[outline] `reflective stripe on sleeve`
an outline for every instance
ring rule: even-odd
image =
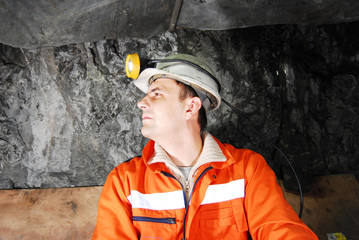
[[[132,203],[132,208],[140,208],[154,210],[169,210],[180,209],[185,208],[184,202],[183,193],[181,190],[169,192],[162,193],[144,194],[139,192],[135,190],[131,190],[131,195],[126,198],[130,201],[131,205]]]
[[[201,204],[201,205],[215,203],[222,202],[244,197],[245,193],[245,184],[244,179],[240,179],[227,183],[223,184],[209,185],[204,198]]]

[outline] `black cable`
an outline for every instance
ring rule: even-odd
[[[298,185],[300,197],[300,206],[299,215],[298,213],[299,218],[302,218],[303,209],[304,201],[303,197],[302,188],[298,177],[292,165],[284,153],[273,143],[266,137],[257,130],[250,121],[249,119],[244,116],[236,109],[229,103],[224,99],[222,97],[222,101],[236,113],[240,119],[258,135],[264,139],[280,153],[284,158],[290,167],[296,179]]]

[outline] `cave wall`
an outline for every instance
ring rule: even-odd
[[[281,25],[221,31],[203,31],[187,29],[178,29],[174,32],[165,32],[150,39],[132,38],[122,38],[54,47],[31,49],[14,48],[0,43],[0,189],[63,187],[102,185],[111,169],[129,158],[139,155],[147,140],[141,136],[140,110],[135,105],[143,96],[125,75],[124,62],[128,53],[138,52],[142,57],[161,58],[175,52],[188,53],[204,58],[213,69],[222,85],[222,97],[235,106],[248,120],[240,119],[224,104],[215,112],[209,114],[209,131],[222,141],[231,143],[237,147],[252,149],[262,154],[280,178],[290,178],[287,165],[275,149],[254,132],[248,123],[283,150],[303,178],[309,182],[311,176],[341,173],[358,173],[359,95],[358,91],[359,61],[359,49],[358,22],[317,26],[309,25]]]

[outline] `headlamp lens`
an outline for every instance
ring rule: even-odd
[[[134,53],[127,56],[126,61],[125,67],[126,71],[127,78],[128,77],[133,79],[137,79],[138,75],[139,77],[140,69],[140,59],[138,55],[139,54]]]
[[[128,63],[128,68],[129,72],[132,72],[133,67],[133,63],[131,59],[130,59]]]

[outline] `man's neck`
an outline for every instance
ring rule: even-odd
[[[173,138],[169,141],[162,141],[158,143],[167,153],[175,165],[180,166],[192,166],[196,163],[198,159],[201,154],[203,146],[203,141],[200,133],[194,133],[190,134],[181,134]]]

